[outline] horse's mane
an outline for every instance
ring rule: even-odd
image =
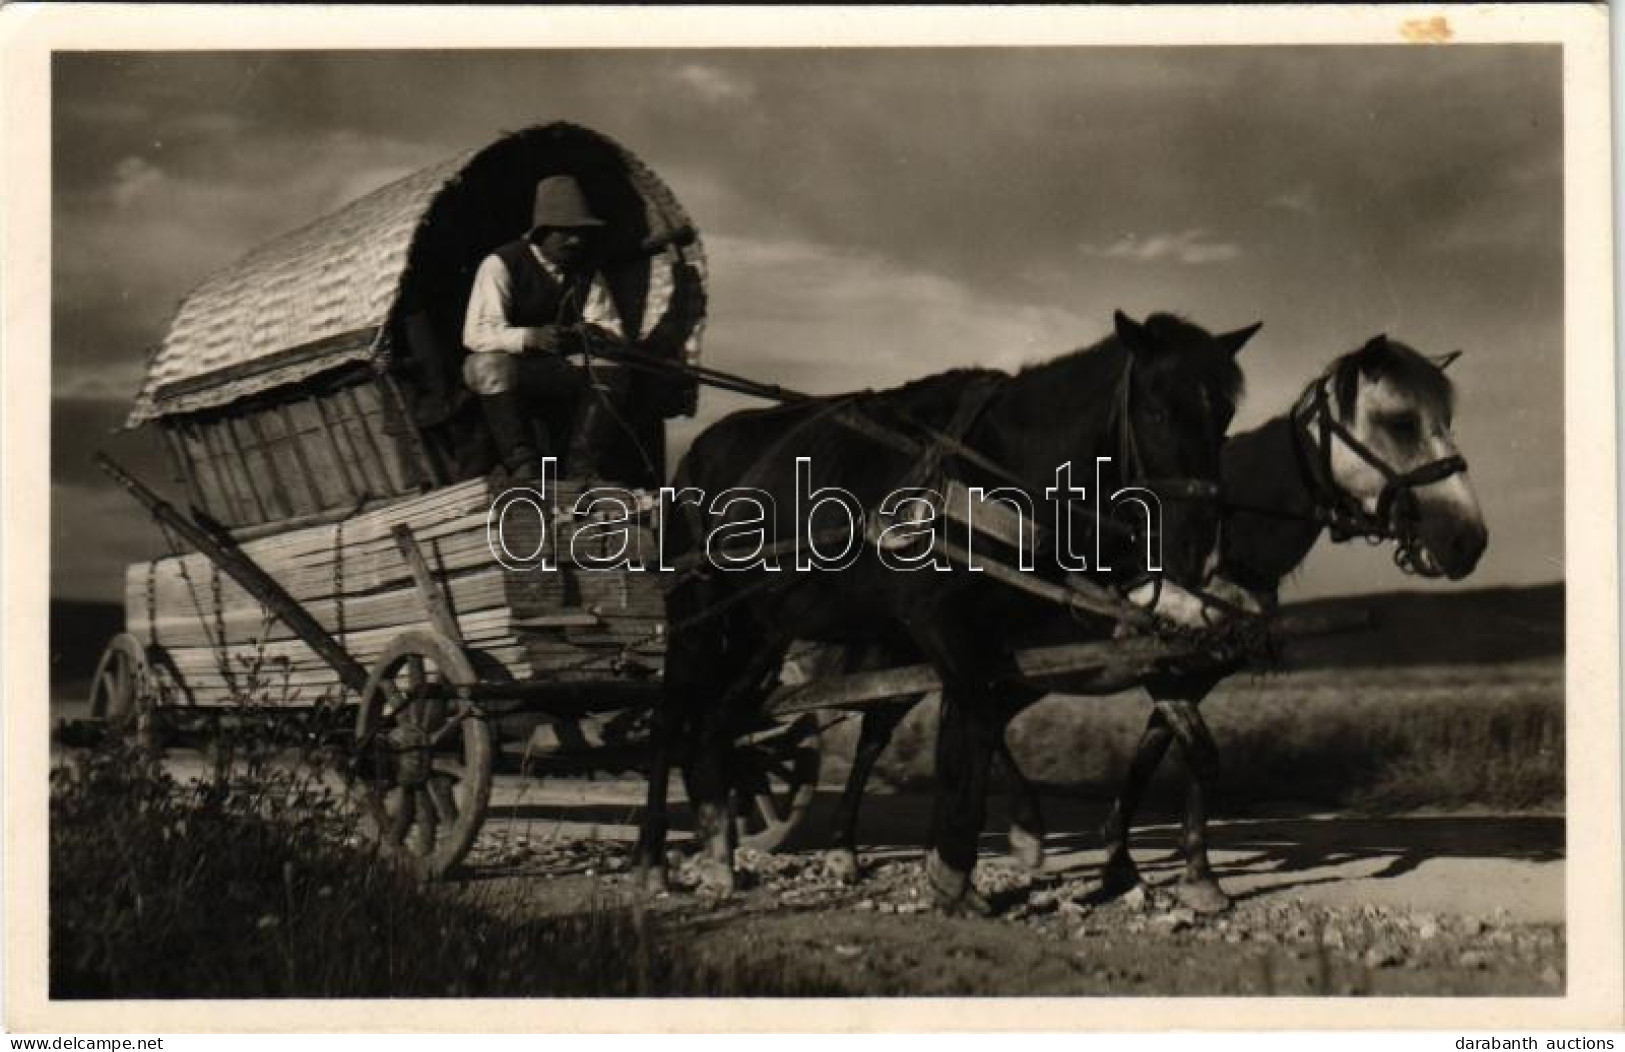
[[[1207,331],[1176,314],[1160,312],[1148,316],[1143,324],[1158,346],[1164,349],[1162,360],[1177,359],[1177,368],[1214,397],[1223,401],[1232,409],[1238,405],[1245,391],[1244,375],[1232,355],[1215,353],[1210,343],[1212,336]],[[1025,378],[1050,373],[1053,380],[1076,379],[1074,373],[1082,366],[1110,366],[1119,369],[1126,349],[1117,333],[1111,333],[1092,344],[1050,360],[1025,366],[1018,375]],[[1195,349],[1196,353],[1186,353],[1185,348]]]
[[[1359,348],[1336,359],[1329,368],[1339,415],[1346,418],[1353,412],[1361,374],[1375,381],[1386,380],[1407,391],[1432,408],[1443,411],[1447,417],[1453,414],[1455,395],[1453,383],[1439,366],[1406,344],[1384,336],[1378,336]]]
[[[908,381],[883,393],[897,395],[903,397],[927,397],[940,387],[946,389],[956,390],[962,382],[981,377],[993,377],[1006,378],[1007,374],[995,369],[974,367],[959,367]]]
[[[1121,364],[1120,354],[1124,349],[1120,340],[1115,333],[1110,333],[1091,344],[1043,361],[1026,364],[1019,369],[1016,375],[1023,378],[1030,378],[1048,373],[1061,374],[1072,372],[1080,366],[1111,363],[1117,366]]]

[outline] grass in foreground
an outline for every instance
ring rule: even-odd
[[[565,918],[511,919],[471,892],[426,885],[343,841],[337,799],[292,776],[252,766],[183,786],[165,772],[151,752],[116,742],[84,752],[53,773],[50,838],[50,985],[54,998],[149,998],[818,995],[821,982],[787,974],[759,975],[687,956],[660,936],[654,917],[608,905]]]

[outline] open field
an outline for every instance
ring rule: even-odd
[[[1267,670],[1239,674],[1219,686],[1202,706],[1222,750],[1222,808],[1277,804],[1378,810],[1423,807],[1561,808],[1564,790],[1563,587],[1556,585],[1535,588],[1393,593],[1309,602],[1291,608],[1307,615],[1367,616],[1369,629],[1293,641]],[[1149,701],[1139,692],[1100,698],[1052,697],[1033,707],[1010,725],[1012,749],[1028,776],[1057,792],[1100,798],[1113,795],[1149,713]],[[903,724],[877,770],[878,777],[897,787],[921,787],[930,778],[935,698],[922,703]],[[833,730],[834,758],[825,778],[844,777],[841,756],[856,738],[850,723]],[[1181,777],[1176,754],[1158,775],[1158,786],[1165,794]]]
[[[1560,805],[1563,795],[1563,665],[1559,659],[1533,659],[1503,664],[1297,670],[1258,676],[1239,676],[1220,687],[1202,706],[1222,752],[1221,793],[1230,806],[1277,803],[1364,809],[1479,806],[1509,808]],[[1050,697],[1016,719],[1009,732],[1013,751],[1028,776],[1058,792],[1104,797],[1115,792],[1151,709],[1143,693],[1099,698]],[[934,734],[934,699],[922,704],[904,723],[878,768],[879,777],[897,787],[922,787],[930,780]],[[1160,789],[1170,789],[1181,773],[1176,758],[1159,773]],[[838,727],[834,738],[849,750],[854,728]]]

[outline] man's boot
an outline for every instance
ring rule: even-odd
[[[519,398],[515,392],[505,392],[500,394],[479,396],[486,423],[496,447],[502,468],[509,479],[532,479],[540,477],[541,462],[520,407]]]
[[[596,387],[589,386],[584,390],[566,455],[565,469],[572,478],[604,480],[609,477],[605,469],[609,457],[621,439],[626,437],[622,417],[630,377],[621,375],[622,370],[599,370]]]

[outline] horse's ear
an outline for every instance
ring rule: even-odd
[[[1114,315],[1114,326],[1117,337],[1133,352],[1142,352],[1148,350],[1152,342],[1143,326],[1132,319],[1120,310],[1115,310]]]
[[[1356,352],[1348,358],[1356,366],[1359,374],[1368,377],[1374,377],[1381,364],[1390,357],[1390,347],[1387,335],[1383,333],[1372,337]]]
[[[1459,350],[1455,350],[1445,354],[1433,357],[1430,361],[1441,371],[1445,371],[1456,360],[1462,356],[1463,351]]]
[[[1252,337],[1261,329],[1263,322],[1261,321],[1250,326],[1217,336],[1216,340],[1229,356],[1234,357]]]

